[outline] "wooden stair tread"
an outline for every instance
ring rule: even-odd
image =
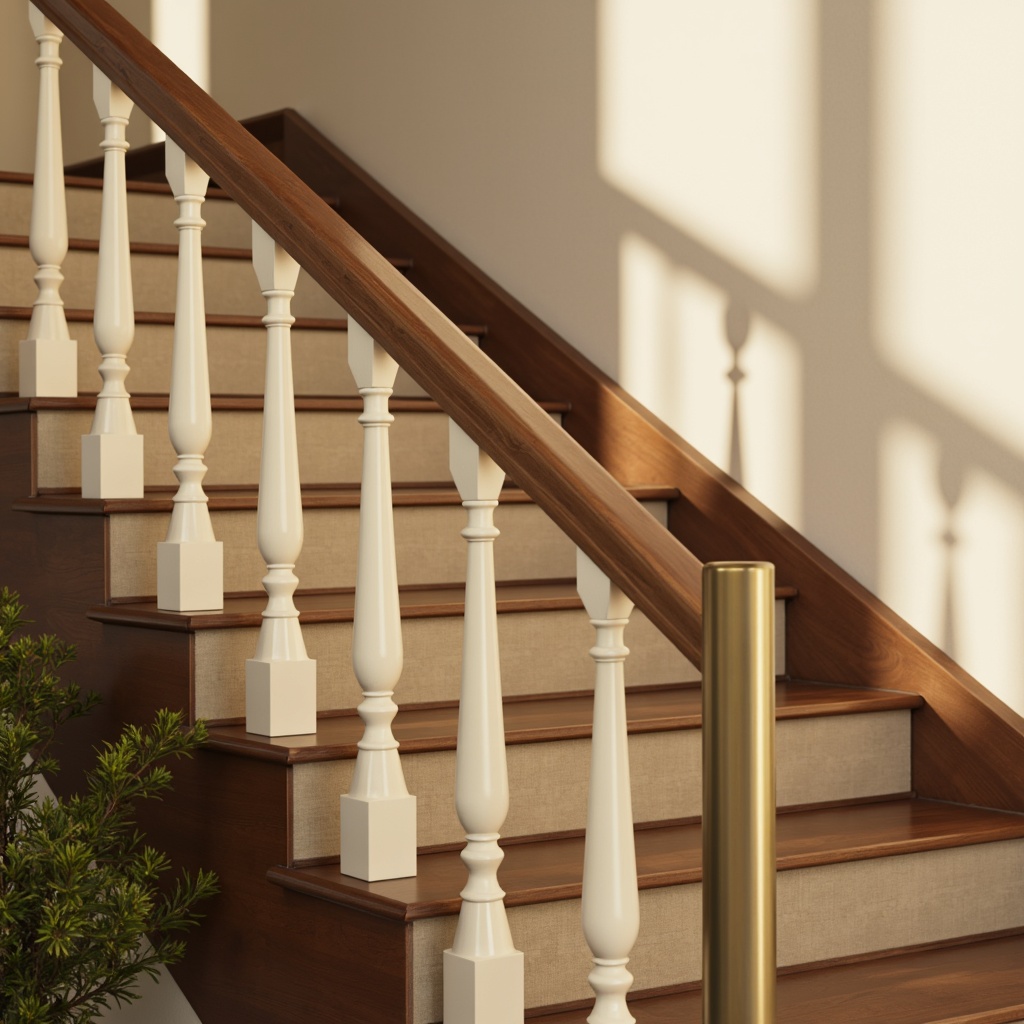
[[[206,312],[207,327],[250,327],[265,331],[261,315],[221,314]],[[291,326],[292,330],[325,330],[348,331],[348,318],[306,317],[298,316]],[[135,323],[173,326],[175,314],[171,312],[149,311],[135,311]],[[27,321],[31,319],[32,306],[0,306],[0,319]],[[93,309],[65,308],[65,317],[68,322],[92,322],[94,318]],[[459,324],[460,329],[468,335],[482,337],[487,335],[486,324]]]
[[[225,595],[223,611],[174,612],[158,610],[155,601],[128,601],[93,607],[88,612],[89,618],[106,623],[187,632],[209,629],[259,627],[267,598],[263,590],[248,594]],[[519,582],[509,581],[497,583],[497,609],[499,613],[583,609],[574,580],[539,580]],[[399,588],[402,618],[419,618],[462,615],[464,610],[464,586],[423,586],[415,585]],[[303,624],[353,621],[354,593],[351,588],[311,591],[298,590],[294,597]],[[776,586],[776,599],[796,597],[796,587]]]
[[[172,196],[172,191],[169,185],[163,182],[134,180],[130,179],[125,182],[127,192],[154,193]],[[88,177],[79,175],[65,174],[64,183],[66,188],[83,188],[101,191],[103,186],[103,177]],[[32,172],[22,172],[0,171],[0,182],[5,183],[32,185],[34,180]],[[205,195],[206,199],[233,201],[225,190],[210,186]]]
[[[216,246],[210,246],[203,244],[202,251],[204,258],[252,261],[252,250],[248,248]],[[179,249],[178,244],[155,242],[132,242],[129,249],[132,253],[142,255],[163,255],[177,257]],[[69,238],[68,243],[69,251],[99,252],[99,243],[97,239],[81,238]],[[0,234],[0,247],[9,248],[28,248],[30,238],[26,235]],[[406,271],[413,269],[413,261],[406,257],[386,257],[387,261],[397,269]]]
[[[779,973],[777,993],[777,1023],[782,1024],[857,1024],[874,1020],[890,1024],[1005,1024],[1024,1019],[1024,935],[1017,934],[923,950],[912,950],[855,962]],[[701,1024],[702,994],[699,987],[678,993],[631,1000],[629,1007],[638,1024]],[[538,1024],[584,1024],[592,1007],[531,1017]]]
[[[270,738],[247,733],[243,724],[211,727],[209,746],[215,749],[291,764],[355,757],[364,726],[357,714],[346,714],[319,718],[315,735]],[[505,738],[508,745],[591,737],[594,698],[587,692],[506,701],[504,708]],[[905,709],[921,706],[921,699],[915,694],[841,687],[805,682],[780,681],[776,684],[777,720]],[[694,683],[629,690],[625,698],[630,734],[700,728],[702,716],[700,687]],[[392,727],[404,753],[456,749],[459,706],[453,704],[441,707],[402,707]]]
[[[73,398],[42,398],[0,397],[0,413],[47,410],[94,410],[97,402],[97,394],[81,394]],[[360,396],[295,396],[295,411],[331,411],[362,412],[364,403]],[[210,399],[214,411],[263,411],[264,401],[263,395],[215,395]],[[393,397],[388,401],[391,412],[420,412],[437,413],[443,410],[433,399],[422,397]],[[133,410],[168,410],[169,396],[165,394],[135,394],[130,397]],[[538,402],[541,407],[552,413],[564,413],[570,410],[568,403],[552,402]]]
[[[43,513],[71,513],[101,515],[123,513],[168,513],[172,510],[175,488],[146,488],[146,496],[140,499],[86,499],[75,493],[54,493],[25,498],[13,504],[15,510]],[[395,506],[430,506],[462,505],[455,486],[432,483],[424,488],[409,484],[394,487],[393,502]],[[302,505],[304,509],[327,508],[355,508],[359,506],[360,489],[358,484],[327,486],[303,486]],[[253,487],[208,487],[209,510],[256,510],[259,489]],[[638,501],[668,501],[679,497],[676,488],[655,485],[636,485],[625,488]],[[515,488],[505,488],[501,495],[501,505],[533,503],[526,492]]]
[[[934,850],[1024,837],[1024,816],[934,801],[909,798],[842,807],[816,808],[778,814],[777,849],[779,871]],[[466,876],[458,851],[421,854],[416,877],[369,883],[339,874],[336,863],[303,868],[273,867],[268,872],[269,880],[310,896],[406,920],[457,913]],[[584,839],[572,837],[508,844],[499,876],[508,907],[580,897]],[[638,881],[641,889],[698,882],[701,878],[701,824],[691,823],[639,829],[635,832]]]

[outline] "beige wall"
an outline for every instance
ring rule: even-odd
[[[292,3],[284,20],[278,0],[216,0],[210,7],[211,93],[239,117],[293,105],[545,319],[1017,708],[1024,708],[1024,407],[1018,399],[1024,368],[1019,292],[1024,263],[1024,67],[1018,59],[1024,8],[1014,0],[795,0],[768,5],[752,0],[520,0],[513,4],[459,0]]]

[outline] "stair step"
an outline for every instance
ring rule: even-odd
[[[237,313],[251,315],[265,307],[248,249],[234,248],[204,249],[203,273],[206,304],[211,312],[223,314]],[[169,312],[174,310],[176,298],[177,247],[154,243],[133,244],[131,261],[134,303],[140,309]],[[5,305],[32,305],[38,292],[32,278],[37,268],[27,248],[27,236],[0,235],[0,277],[7,282]],[[62,270],[65,278],[60,295],[67,306],[87,308],[93,304],[96,290],[97,242],[89,239],[71,239]],[[308,274],[300,274],[292,307],[292,315],[310,317],[339,317],[345,313]],[[394,259],[393,264],[408,270],[408,260]]]
[[[264,387],[265,346],[266,330],[259,315],[207,314],[207,331],[211,388],[215,394],[261,394]],[[356,393],[347,361],[347,319],[298,317],[291,330],[295,392],[300,395],[339,395]],[[166,393],[169,387],[174,315],[170,312],[135,311],[136,335],[129,357],[128,389],[134,393]],[[31,306],[0,306],[0,393],[18,393],[18,344],[26,335]],[[99,388],[99,355],[94,342],[92,308],[65,308],[71,335],[78,340],[78,369],[80,394],[94,393]],[[400,368],[393,393],[400,397],[424,397],[424,391]],[[485,325],[465,324],[460,328],[473,338],[486,335]]]
[[[503,691],[507,696],[593,690],[593,664],[585,654],[593,642],[593,631],[571,580],[524,584],[506,583],[498,587],[499,643],[504,655],[502,667]],[[223,612],[182,614],[157,611],[153,602],[120,604],[91,609],[90,616],[112,627],[171,629],[192,635],[194,715],[211,720],[244,720],[245,660],[253,655],[267,597],[262,593],[251,597],[228,597]],[[457,700],[461,669],[464,587],[403,588],[400,595],[403,623],[404,669],[397,698],[403,705],[436,703]],[[318,706],[322,712],[355,707],[360,694],[351,661],[353,592],[349,590],[296,594],[307,653],[318,662]],[[631,650],[626,677],[645,686],[700,679],[697,670],[656,630],[642,613],[634,610],[626,635]],[[545,673],[537,673],[537,664],[546,666]]]
[[[178,207],[167,184],[128,182],[130,231],[133,241],[176,244],[178,232],[173,223],[178,215]],[[206,224],[202,240],[208,246],[245,247],[251,244],[251,218],[223,192],[211,189],[201,211]],[[69,176],[64,179],[69,236],[82,238],[99,238],[102,180]],[[9,234],[27,234],[29,230],[32,196],[32,175],[0,172],[0,227]]]
[[[785,966],[946,940],[957,936],[1024,928],[1024,816],[915,799],[905,799],[837,808],[813,809],[778,815],[778,961]],[[507,845],[499,879],[505,892],[513,938],[526,955],[527,1007],[541,1007],[592,997],[586,979],[590,962],[579,924],[583,839],[566,838]],[[455,851],[421,855],[416,878],[369,883],[339,875],[336,864],[302,868],[272,867],[269,880],[307,895],[413,923],[414,1020],[418,1024],[441,1020],[440,974],[428,968],[452,942],[465,869]],[[699,823],[636,830],[636,841],[643,927],[629,965],[638,991],[690,983],[700,977],[701,915],[701,831]]]
[[[778,684],[777,783],[779,806],[871,799],[910,790],[910,709],[921,703],[915,695],[786,682]],[[593,701],[591,693],[507,701],[504,713],[511,802],[502,835],[515,838],[584,829]],[[701,813],[701,697],[699,687],[687,685],[632,690],[627,697],[634,820],[644,822],[694,818]],[[363,723],[355,715],[320,718],[316,736],[265,738],[246,733],[243,725],[214,728],[210,741],[216,750],[292,765],[293,821],[293,861],[310,862],[337,855],[339,842],[338,795],[348,791]],[[407,783],[419,802],[419,839],[422,849],[461,843],[464,835],[453,806],[458,708],[454,702],[444,707],[420,708],[403,705],[394,723]]]
[[[862,961],[780,973],[777,991],[777,1024],[861,1024],[872,1019],[890,1024],[1022,1024],[1024,1018],[1024,934],[1012,934],[926,949],[912,949]],[[688,991],[632,1000],[628,1005],[638,1024],[702,1024],[702,993],[698,986]],[[532,1017],[538,1024],[584,1024],[593,1006]]]
[[[363,431],[357,420],[364,406],[361,398],[305,397],[296,399],[296,421],[302,483],[325,486],[337,482],[358,483],[361,471]],[[37,485],[40,491],[81,488],[81,436],[90,432],[96,396],[82,396],[75,399],[0,399],[0,412],[28,410],[36,413],[37,459]],[[395,420],[390,429],[392,480],[397,483],[450,480],[448,418],[436,403],[426,398],[396,398],[390,404]],[[213,398],[213,434],[206,456],[205,486],[241,485],[256,486],[260,472],[263,400],[261,396],[220,396]],[[144,436],[144,478],[146,487],[176,486],[173,470],[177,458],[168,436],[166,395],[132,395],[132,409],[137,431]],[[559,421],[566,404],[548,403],[544,406]],[[344,353],[337,352],[334,359],[344,359]]]
[[[110,563],[108,599],[140,599],[156,595],[156,544],[166,539],[174,489],[137,500],[86,499],[70,494],[42,495],[17,502],[14,507],[20,511],[108,516]],[[394,490],[394,516],[399,584],[455,583],[464,579],[466,552],[461,533],[466,516],[454,487],[406,487]],[[306,488],[303,492],[304,546],[296,570],[302,586],[310,589],[354,587],[356,570],[359,488],[341,486],[334,488]],[[494,553],[498,580],[563,579],[575,576],[576,548],[523,491],[504,489],[494,520],[502,533]],[[258,593],[266,569],[255,543],[257,492],[252,488],[210,489],[209,504],[216,537],[224,543],[224,586],[226,592]],[[663,526],[667,517],[667,502],[678,495],[674,488],[652,486],[628,488]]]

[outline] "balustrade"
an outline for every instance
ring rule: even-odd
[[[267,330],[266,376],[257,524],[258,546],[269,570],[262,581],[268,595],[255,656],[246,662],[246,731],[268,736],[310,734],[316,732],[316,662],[308,658],[293,597],[298,581],[294,571],[303,543],[302,507],[295,418],[290,329],[294,319],[289,311],[300,267],[263,229],[253,223],[253,263],[268,310],[263,320]]]
[[[134,339],[134,310],[130,256],[125,165],[125,153],[129,147],[125,136],[133,101],[94,67],[93,84],[94,100],[103,128],[104,170],[94,323],[95,341],[102,357],[99,369],[103,384],[97,400],[91,433],[82,437],[82,496],[89,498],[139,498],[143,496],[143,438],[136,431],[125,379],[129,371],[127,356]]]
[[[157,604],[160,609],[175,611],[217,610],[223,607],[223,544],[215,539],[202,480],[208,470],[203,459],[212,435],[212,414],[207,352],[206,319],[200,236],[205,223],[200,214],[210,177],[169,138],[165,143],[166,176],[178,205],[179,256],[168,421],[168,431],[178,459],[173,471],[179,482],[166,541],[157,545]]]
[[[368,881],[416,875],[416,799],[408,793],[391,724],[398,710],[392,697],[404,665],[393,524],[389,431],[393,418],[387,407],[399,366],[355,320],[349,317],[348,332],[349,365],[365,406],[359,420],[364,432],[359,524],[359,543],[352,647],[353,667],[364,697],[357,710],[364,724],[350,790],[340,801],[340,872]]]
[[[624,674],[624,662],[629,652],[622,639],[634,603],[578,548],[577,557],[577,587],[596,633],[596,641],[590,652],[596,666],[587,827],[585,847],[582,901],[583,931],[594,958],[594,967],[588,979],[597,996],[589,1024],[631,1024],[634,1020],[627,1008],[626,995],[634,979],[625,966],[639,932],[639,906],[631,800]]]
[[[522,1024],[524,1008],[524,957],[513,944],[497,874],[504,855],[497,842],[509,808],[509,786],[507,773],[500,674],[493,544],[499,533],[492,520],[504,479],[504,473],[453,420],[450,427],[450,461],[452,474],[469,518],[462,535],[468,543],[462,669],[456,763],[456,809],[467,838],[462,858],[469,872],[452,949],[444,951],[444,1024]]]
[[[23,397],[73,397],[77,395],[77,342],[70,338],[60,288],[63,278],[61,267],[68,250],[68,233],[64,179],[59,86],[59,71],[63,63],[58,53],[64,34],[31,3],[28,17],[40,54],[35,62],[40,72],[40,81],[29,248],[38,270],[34,278],[38,289],[26,338],[19,345],[19,394]]]

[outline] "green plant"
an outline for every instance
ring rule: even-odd
[[[158,964],[176,962],[184,953],[183,932],[199,920],[193,906],[218,890],[213,873],[182,874],[173,884],[162,884],[170,866],[168,858],[145,844],[133,821],[136,800],[158,798],[172,783],[166,759],[190,755],[206,736],[202,722],[184,730],[181,714],[161,710],[149,728],[126,727],[117,742],[102,746],[83,793],[68,799],[41,798],[36,791],[36,774],[56,772],[58,765],[49,752],[56,733],[65,722],[90,712],[99,698],[59,679],[58,670],[74,658],[74,648],[52,636],[25,636],[19,596],[4,588],[0,593],[0,777],[3,802],[0,835],[0,1022],[63,1024],[93,1021],[103,1007],[137,998],[136,983],[142,974],[156,975]]]

